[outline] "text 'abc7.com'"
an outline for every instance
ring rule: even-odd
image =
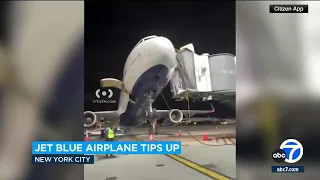
[[[287,139],[279,146],[281,147],[277,149],[272,153],[272,157],[275,162],[280,163],[286,162],[287,163],[292,164],[296,163],[302,159],[303,155],[303,147],[301,143],[298,140],[294,139]],[[272,172],[290,173],[293,172],[295,173],[300,172],[304,172],[304,167],[302,166],[272,166]]]

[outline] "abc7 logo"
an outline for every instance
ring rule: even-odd
[[[286,152],[284,150],[280,149],[276,149],[272,154],[272,157],[274,161],[280,163],[280,162],[284,162],[286,158]]]

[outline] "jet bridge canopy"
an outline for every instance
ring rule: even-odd
[[[235,56],[232,54],[225,53],[212,55],[206,54],[199,55],[194,52],[194,48],[192,44],[189,44],[178,51],[177,55],[177,59],[178,65],[172,77],[171,82],[171,89],[173,94],[173,98],[177,100],[181,100],[185,98],[186,92],[187,92],[189,97],[194,98],[200,98],[203,100],[209,100],[214,99],[222,101],[226,101],[229,97],[235,95],[236,83],[236,68],[235,70],[236,65]]]

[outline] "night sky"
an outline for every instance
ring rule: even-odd
[[[103,3],[99,1],[93,1],[85,3],[85,109],[94,111],[101,110],[116,110],[119,104],[93,104],[91,100],[96,99],[94,93],[99,87],[100,78],[112,77],[122,80],[123,67],[126,59],[132,49],[141,38],[152,35],[164,36],[171,40],[177,49],[189,43],[193,43],[197,54],[207,53],[211,54],[216,53],[230,53],[235,54],[235,3],[230,1],[214,2],[191,2],[186,1],[172,2],[125,2],[113,3],[110,1]],[[215,116],[220,117],[234,117],[236,113],[218,102],[212,102],[216,110]],[[163,93],[171,108],[187,109],[187,104],[185,101],[179,102],[172,101],[170,87],[168,84]],[[191,103],[191,109],[211,109],[208,102],[198,103]],[[160,95],[153,106],[159,109],[168,109]],[[118,100],[119,94],[119,90],[114,90],[115,94],[115,99]]]

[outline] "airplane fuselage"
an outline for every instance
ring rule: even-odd
[[[118,111],[120,115],[120,126],[133,127],[141,125],[146,117],[151,115],[145,113],[149,110],[146,108],[153,108],[147,105],[152,103],[167,84],[169,81],[176,66],[176,54],[175,49],[170,40],[164,37],[151,36],[141,39],[138,44],[133,49],[129,55],[124,66],[123,79],[124,86],[130,94],[130,99],[136,103],[130,102],[124,92],[121,92],[119,103]]]
[[[157,133],[157,120],[163,118],[169,118],[170,121],[177,124],[182,122],[183,117],[190,116],[197,114],[206,114],[215,112],[214,107],[210,104],[212,108],[211,110],[181,110],[177,109],[157,110],[152,107],[154,101],[171,79],[173,73],[177,66],[176,51],[171,41],[164,37],[150,36],[142,39],[137,44],[132,50],[125,62],[122,81],[112,78],[107,78],[101,79],[100,84],[103,88],[111,87],[116,88],[121,90],[118,109],[115,111],[106,111],[94,112],[88,111],[84,112],[85,121],[84,126],[86,128],[94,126],[97,122],[98,117],[104,117],[99,119],[114,127],[136,127],[142,125],[145,120],[149,121],[151,125],[150,133]]]

